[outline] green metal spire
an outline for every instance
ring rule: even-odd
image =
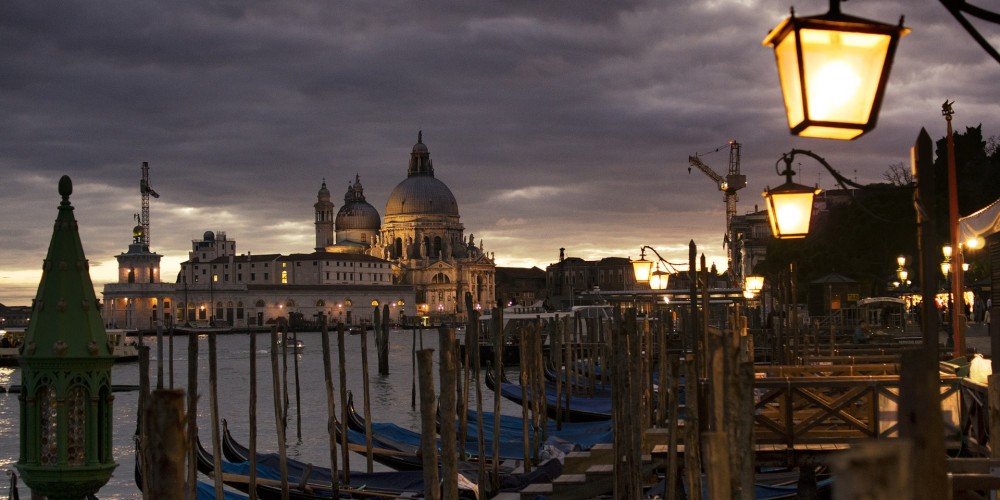
[[[72,193],[72,182],[68,176],[63,176],[59,182],[59,192],[62,197],[46,258],[43,264],[43,273],[35,298],[25,344],[23,356],[42,359],[97,358],[113,359],[112,347],[108,343],[92,281],[89,272],[89,264],[84,254],[77,223],[69,197]]]
[[[59,180],[60,205],[19,362],[22,369],[22,391],[20,395],[20,456],[16,465],[25,484],[36,494],[53,499],[82,499],[97,492],[109,479],[117,464],[112,455],[112,415],[111,372],[113,357],[101,317],[69,197],[73,193],[70,177],[64,176]]]

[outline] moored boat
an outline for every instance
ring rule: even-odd
[[[22,330],[12,331],[0,330],[0,367],[15,367],[19,365],[20,349],[26,332]],[[111,346],[115,362],[133,362],[138,360],[138,349],[133,339],[129,339],[126,330],[114,329],[106,330],[108,342]]]

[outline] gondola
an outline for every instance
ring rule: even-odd
[[[423,493],[423,471],[390,471],[369,473],[351,471],[349,483],[341,486],[341,498],[396,498],[403,495]],[[285,457],[290,499],[301,500],[330,499],[332,494],[331,470]],[[257,493],[261,499],[281,499],[280,456],[274,453],[258,453],[256,457]],[[249,461],[231,462],[226,460],[221,463],[227,484],[242,491],[249,491]],[[198,467],[203,474],[212,474],[214,470],[214,457],[199,444]],[[229,434],[228,439],[231,452],[247,451],[244,447],[235,442]],[[467,488],[460,488],[460,498],[475,498],[475,493]]]
[[[549,420],[545,427],[545,436],[551,440],[559,442],[564,445],[568,444],[584,451],[588,450],[598,443],[611,443],[613,439],[612,424],[611,420],[580,422],[563,422],[560,427],[554,420]],[[494,424],[494,412],[483,412],[481,425],[475,410],[468,410],[466,418],[466,442],[477,442],[480,425],[483,430],[484,440],[488,442],[492,441]],[[500,440],[514,442],[520,447],[524,441],[524,422],[522,417],[509,415],[500,415]],[[439,413],[438,418],[439,430],[442,417]],[[531,427],[529,422],[529,433]]]
[[[203,481],[198,481],[196,492],[197,500],[216,500],[217,496],[214,484],[210,484]],[[138,447],[136,447],[135,458],[134,477],[137,488],[142,492],[143,483],[141,454]],[[231,491],[225,490],[223,500],[247,500],[249,496]]]
[[[503,467],[499,480],[501,492],[516,492],[528,485],[538,482],[550,482],[562,473],[562,462],[552,458],[536,467],[529,473],[513,473]],[[401,481],[411,477],[415,482],[418,477],[422,486],[422,470],[365,474],[352,472],[350,485],[357,488],[359,484],[364,485],[364,490],[388,490],[392,487],[376,481],[386,478],[394,478]],[[246,447],[235,441],[224,425],[223,446],[226,457],[238,462],[248,469],[249,465],[245,460],[249,452]],[[318,467],[291,459],[285,459],[292,477],[292,471],[310,470],[310,478],[325,478],[329,482],[329,468]],[[468,485],[477,483],[478,465],[463,461],[458,467],[460,475],[468,480]],[[279,460],[275,454],[258,454],[258,471],[277,470]],[[473,498],[474,492],[461,488],[459,492],[461,498]]]
[[[408,454],[412,453],[416,460],[421,460],[417,456],[421,441],[421,434],[392,423],[372,423],[372,438],[373,446],[385,450],[394,450]],[[347,421],[349,429],[355,432],[354,437],[349,436],[349,441],[359,444],[358,451],[362,452],[365,442],[365,419],[354,408],[352,395],[349,390],[347,407],[348,413]],[[457,445],[458,451],[471,460],[477,460],[482,457],[491,458],[493,454],[493,443],[486,443],[485,453],[481,453],[478,449],[478,442],[466,440],[464,447]],[[497,445],[499,449],[499,459],[504,460],[510,459],[515,460],[523,459],[523,447],[522,442],[502,441]],[[385,457],[398,459],[400,457]]]
[[[583,422],[609,420],[612,416],[612,405],[610,396],[596,396],[592,397],[576,396],[570,398],[570,404],[568,408],[565,402],[566,394],[561,394],[557,400],[555,388],[546,387],[546,409],[550,418],[556,418],[557,404],[562,399],[563,421],[568,422]],[[521,386],[511,382],[503,381],[499,390],[503,397],[520,405],[524,403]],[[498,386],[493,370],[486,369],[485,386],[494,391],[498,391]]]
[[[596,380],[593,387],[590,386],[588,378],[586,374],[576,370],[575,375],[571,388],[574,394],[581,394],[589,397],[593,396],[610,397],[612,389],[610,383],[605,383],[600,380]],[[558,371],[549,364],[545,364],[543,374],[548,385],[553,386],[560,380],[565,384],[567,380],[566,373]]]

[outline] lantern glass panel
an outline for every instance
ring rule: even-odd
[[[802,29],[800,33],[803,58],[803,65],[808,103],[808,115],[811,120],[840,122],[863,125],[868,122],[877,93],[891,37],[884,34],[856,33],[814,29]]]
[[[767,204],[774,236],[780,238],[803,238],[808,234],[810,223],[814,191],[795,193],[772,193]]]
[[[796,37],[790,32],[775,48],[775,54],[779,73],[779,77],[785,104],[789,127],[794,128],[805,119],[801,83],[798,64]]]

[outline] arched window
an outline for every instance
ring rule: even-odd
[[[128,273],[127,278],[128,283],[135,283],[135,271],[134,269],[130,269]]]
[[[285,306],[288,307],[295,307],[295,301],[292,299],[287,299],[286,303],[285,301]]]
[[[258,299],[255,304],[255,307],[265,307],[266,305],[265,301],[261,300],[263,299]]]
[[[58,404],[55,391],[48,383],[44,383],[38,389],[37,396],[39,403],[39,428],[41,432],[40,441],[40,453],[39,460],[41,465],[56,465],[58,458],[58,438],[57,434],[58,418]]]
[[[88,392],[83,385],[75,385],[69,390],[66,405],[67,429],[67,464],[72,465],[84,465],[86,458],[87,412]]]
[[[398,258],[402,257],[403,253],[402,246],[402,239],[398,237],[394,240],[392,256],[394,258]]]
[[[432,284],[445,284],[450,283],[450,279],[446,274],[442,273],[438,273],[432,277]]]
[[[438,236],[434,238],[433,245],[432,256],[441,256],[442,248],[442,237]]]
[[[318,301],[317,299],[316,306],[319,307],[323,307],[325,306],[325,302],[323,299],[319,299]]]
[[[236,317],[239,321],[240,320],[244,319],[244,306],[242,301],[238,301],[236,307]]]

